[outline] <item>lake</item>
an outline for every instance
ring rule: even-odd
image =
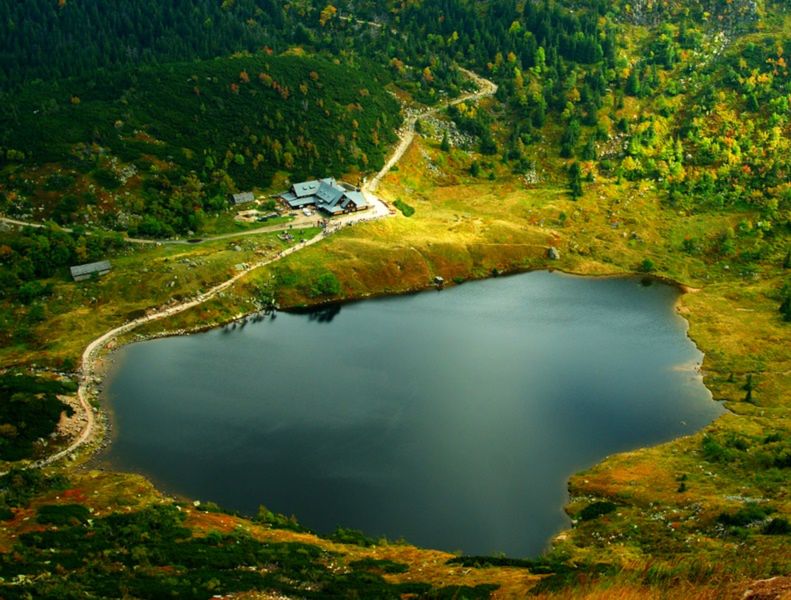
[[[563,511],[568,476],[614,453],[651,445],[699,430],[721,413],[696,369],[703,356],[686,336],[686,323],[673,309],[680,292],[664,284],[642,285],[638,279],[582,278],[544,271],[463,284],[447,290],[358,302],[306,314],[278,313],[275,319],[193,335],[135,343],[116,352],[105,390],[114,416],[114,439],[106,458],[114,468],[144,473],[163,489],[254,515],[260,503],[277,512],[295,515],[302,524],[324,534],[339,525],[443,550],[525,557],[541,553],[551,536],[570,523]]]

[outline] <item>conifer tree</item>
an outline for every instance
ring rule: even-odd
[[[569,187],[572,198],[575,200],[583,195],[582,182],[582,172],[579,163],[575,161],[569,168]]]

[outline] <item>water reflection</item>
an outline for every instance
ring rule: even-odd
[[[342,306],[341,304],[330,304],[307,311],[308,320],[312,322],[323,323],[329,323],[333,321],[336,316],[340,313]]]

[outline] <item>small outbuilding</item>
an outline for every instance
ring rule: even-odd
[[[111,269],[111,265],[109,261],[105,260],[97,262],[74,266],[70,267],[70,271],[74,281],[82,281],[93,277],[94,275],[99,276],[109,273]]]
[[[255,198],[253,192],[242,192],[240,193],[231,194],[230,199],[233,205],[239,205],[252,202],[256,199]]]

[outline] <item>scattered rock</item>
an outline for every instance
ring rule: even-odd
[[[549,247],[547,251],[547,257],[552,260],[558,260],[560,259],[560,255],[559,251],[556,247],[552,246],[554,247]]]

